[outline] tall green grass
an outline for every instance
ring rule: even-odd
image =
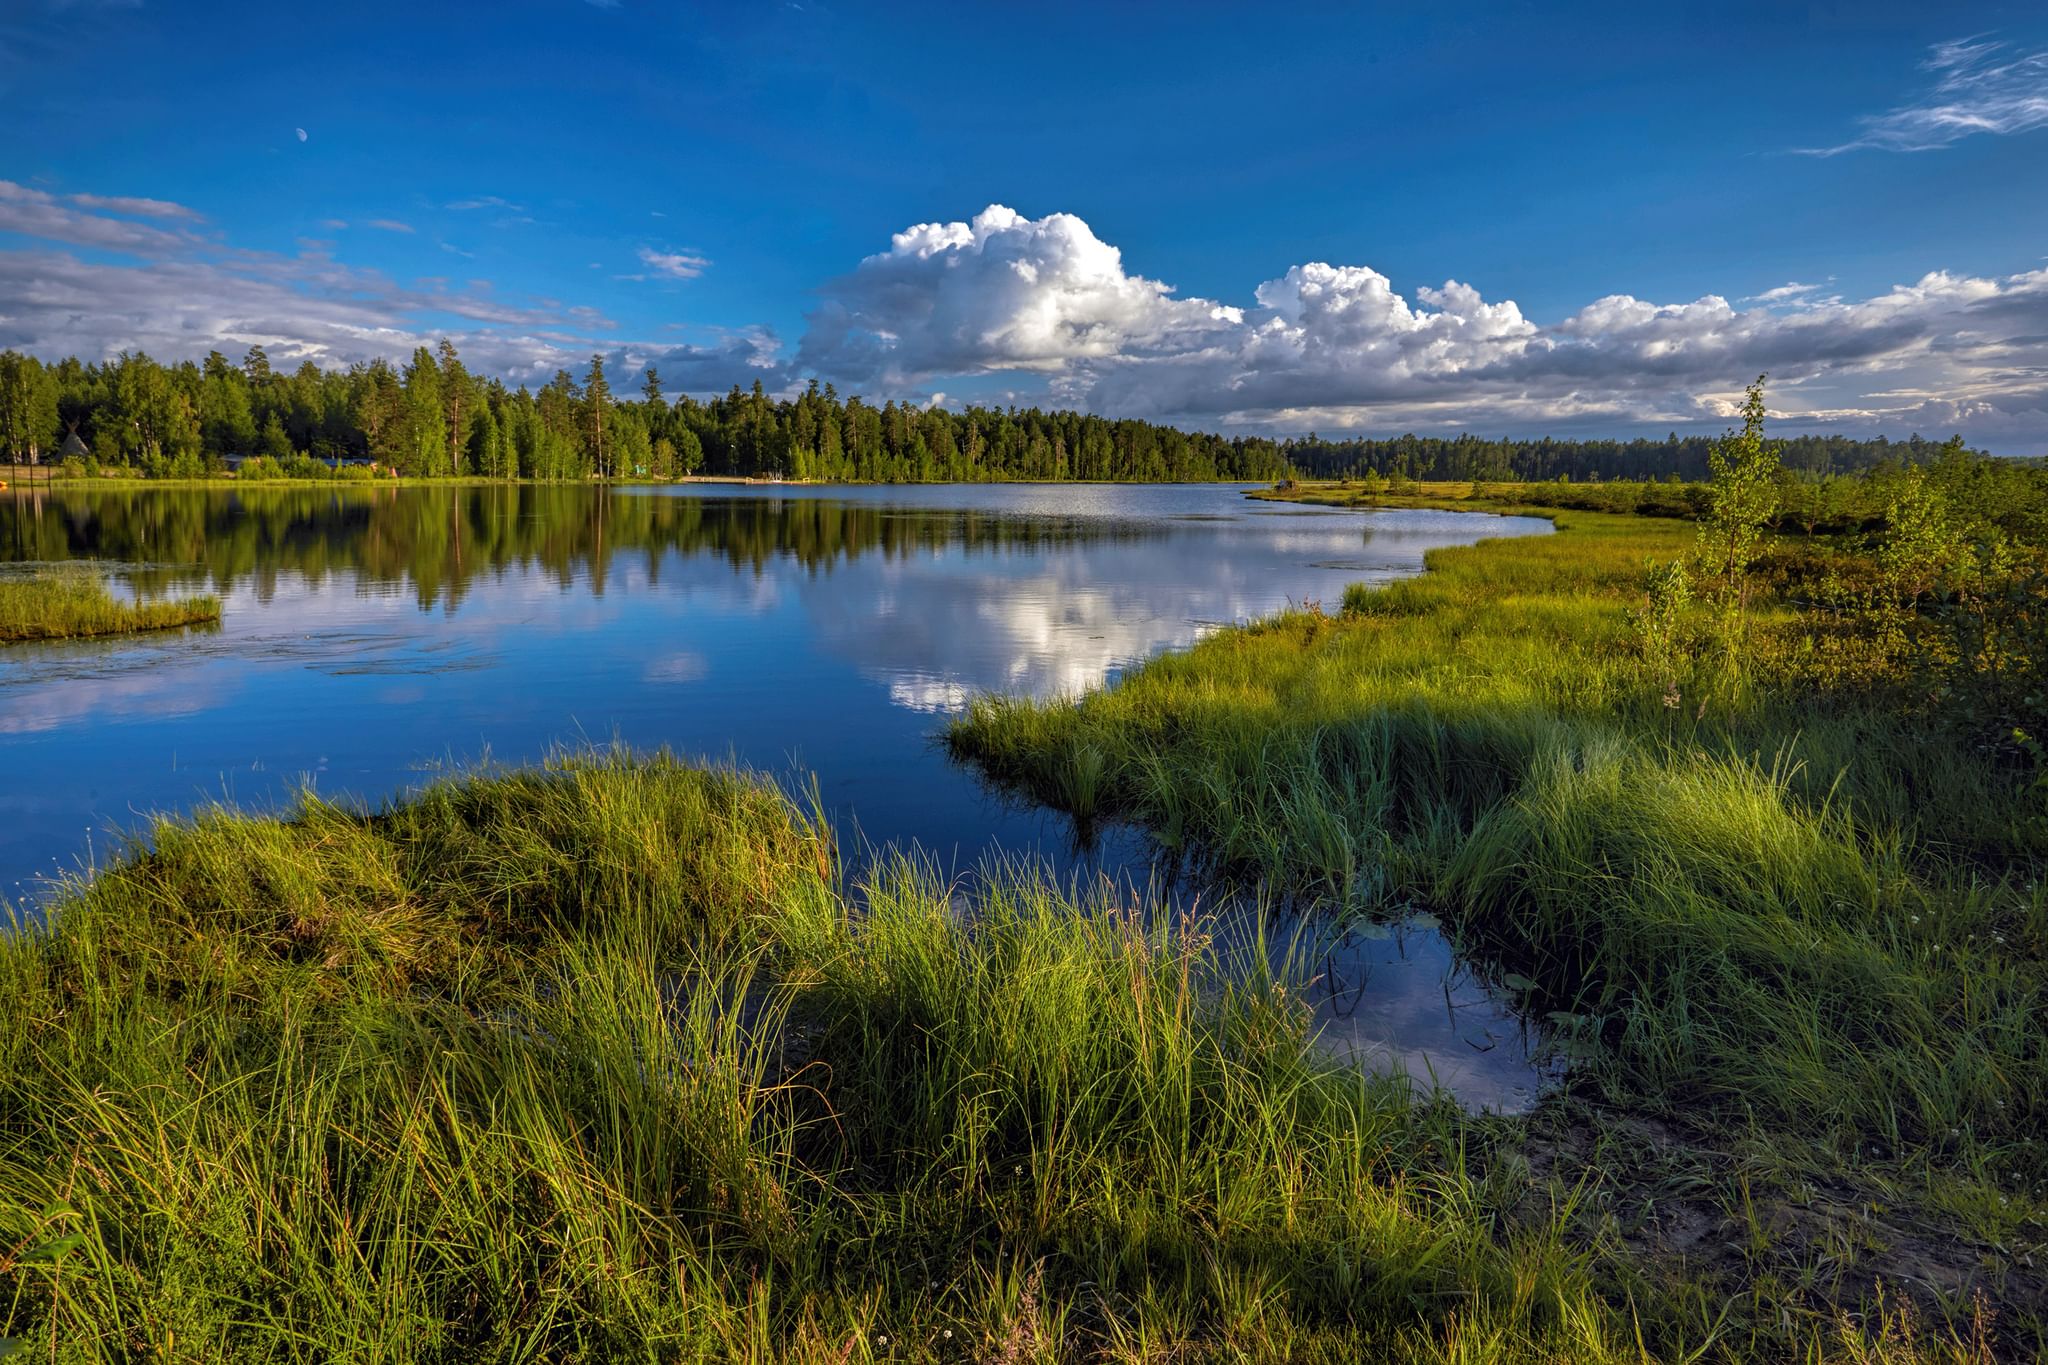
[[[1481,1339],[1511,1354],[1610,1359],[1627,1331],[1594,1291],[1585,1253],[1498,1222],[1519,1187],[1465,1163],[1455,1129],[1412,1111],[1401,1087],[1330,1069],[1310,1047],[1299,1009],[1271,975],[1228,973],[1203,934],[1069,896],[1023,871],[1000,874],[970,903],[922,866],[888,865],[856,901],[837,888],[829,836],[765,783],[613,755],[445,784],[392,811],[369,817],[309,799],[286,821],[216,813],[155,827],[151,839],[0,944],[0,1333],[50,1360],[917,1359],[1456,1356]]]
[[[219,621],[221,611],[218,599],[209,595],[162,601],[125,602],[114,597],[99,574],[66,567],[17,577],[0,577],[0,641],[47,640],[146,631]]]
[[[2048,813],[2030,773],[1870,696],[1796,697],[1737,679],[1703,679],[1670,708],[1640,662],[1631,624],[1645,565],[1685,553],[1689,527],[1567,511],[1556,534],[1433,552],[1423,577],[1347,595],[1342,618],[1297,612],[1150,662],[1104,692],[1058,701],[982,698],[951,730],[951,744],[1000,782],[1087,819],[1131,820],[1212,869],[1247,872],[1343,911],[1428,904],[1478,962],[1515,987],[1578,1061],[1574,1093],[1626,1112],[1667,1117],[1801,1178],[1867,1178],[1914,1208],[1997,1210],[1978,1231],[2041,1247],[2048,1147]],[[1796,634],[1797,616],[1777,605],[1752,624],[1753,638]]]
[[[994,868],[969,888],[902,858],[842,889],[829,832],[760,780],[613,752],[448,782],[374,816],[307,799],[285,820],[216,812],[168,823],[0,942],[0,1333],[33,1360],[1363,1360],[1596,1361],[1801,1354],[1816,1360],[1967,1358],[1969,1335],[1883,1316],[1850,1323],[1790,1297],[1739,1323],[1579,1234],[1580,1173],[1533,1183],[1510,1124],[1414,1103],[1404,1083],[1335,1067],[1312,1047],[1304,1009],[1263,950],[1233,956],[1205,926],[1054,886],[1028,868]]]

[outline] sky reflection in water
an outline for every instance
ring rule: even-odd
[[[534,761],[555,746],[613,739],[746,764],[783,777],[811,771],[845,843],[916,842],[948,867],[968,869],[996,848],[1052,858],[1064,871],[1146,880],[1146,851],[1130,836],[1078,853],[1064,821],[991,795],[933,741],[945,715],[978,691],[1075,694],[1162,650],[1184,647],[1209,630],[1313,599],[1334,606],[1347,583],[1413,574],[1430,547],[1547,530],[1547,523],[1446,513],[1326,511],[1249,503],[1228,487],[1005,486],[838,489],[715,486],[610,492],[585,488],[100,490],[0,501],[0,558],[18,563],[90,557],[116,564],[116,579],[142,592],[215,591],[224,599],[220,629],[0,650],[0,892],[27,899],[39,877],[106,854],[109,830],[213,799],[276,809],[304,782],[327,795],[381,801],[455,764]],[[1409,932],[1391,961],[1378,942],[1363,1006],[1333,995],[1322,1012],[1337,1046],[1377,1047],[1479,1102],[1510,1106],[1529,1077],[1520,1045],[1486,1037],[1511,1018],[1453,971],[1454,1003],[1446,1005],[1447,948],[1435,933]],[[1333,975],[1354,986],[1365,960],[1348,948]]]

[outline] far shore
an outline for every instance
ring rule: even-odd
[[[417,487],[554,486],[659,487],[681,485],[792,487],[878,487],[1014,485],[1128,487],[1181,485],[1226,487],[1267,486],[1271,481],[1238,479],[1157,481],[1011,478],[978,480],[916,480],[898,481],[774,478],[725,474],[622,478],[591,477],[566,479],[510,478],[476,475],[423,477],[375,475],[340,475],[330,478],[243,478],[226,473],[198,478],[159,478],[122,474],[67,475],[45,466],[0,465],[0,492],[11,493],[53,489],[72,491],[89,488],[153,488],[170,489],[258,487],[325,488],[339,486],[370,488]]]

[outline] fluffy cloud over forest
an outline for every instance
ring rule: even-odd
[[[1774,411],[1800,429],[1965,435],[1996,450],[2048,449],[2048,268],[1994,277],[1935,271],[1862,298],[1794,282],[1735,303],[1719,294],[1671,302],[1611,294],[1549,319],[1459,280],[1404,290],[1369,264],[1304,262],[1229,299],[1193,298],[1138,270],[1074,214],[1027,215],[993,204],[967,221],[915,224],[823,286],[793,351],[766,326],[718,330],[700,344],[629,335],[596,309],[551,299],[502,297],[485,282],[405,282],[343,261],[333,241],[304,241],[293,254],[234,247],[195,210],[157,199],[50,192],[0,180],[0,230],[28,243],[0,253],[0,347],[94,358],[137,349],[170,360],[262,343],[279,363],[349,364],[452,336],[476,370],[533,383],[602,351],[629,367],[658,363],[671,390],[702,392],[758,380],[779,391],[818,377],[867,394],[924,400],[950,387],[1217,429],[1597,434],[1723,425],[1746,379],[1768,370]],[[653,274],[686,281],[709,264],[702,257],[641,251]]]
[[[1816,427],[1969,432],[1977,440],[2048,444],[2048,269],[1989,279],[1935,271],[1871,297],[1851,300],[1792,284],[1739,307],[1718,294],[1674,303],[1610,294],[1548,322],[1455,279],[1405,294],[1370,266],[1306,262],[1252,288],[1246,304],[1179,297],[1168,284],[1127,271],[1119,251],[1070,214],[1031,219],[994,205],[967,222],[915,225],[827,288],[798,354],[799,366],[850,382],[904,390],[965,374],[1023,372],[1039,376],[1058,398],[1099,411],[1228,426],[1297,429],[1469,427],[1492,431],[1654,428],[1725,420],[1744,380],[1763,370],[1773,374],[1775,407]]]

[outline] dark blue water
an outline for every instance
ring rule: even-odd
[[[741,763],[789,780],[812,773],[844,844],[911,843],[963,870],[997,849],[1144,880],[1148,853],[1128,835],[1079,852],[1064,820],[994,795],[934,742],[946,716],[979,691],[1051,695],[1098,687],[1135,662],[1219,628],[1312,600],[1335,606],[1346,584],[1415,574],[1429,548],[1549,530],[1546,522],[1422,511],[1342,511],[1260,504],[1221,486],[965,486],[810,489],[699,485],[643,490],[555,488],[56,491],[0,502],[0,558],[15,564],[97,558],[128,592],[214,591],[224,599],[220,629],[0,649],[0,892],[32,902],[40,879],[106,855],[112,831],[212,800],[275,810],[303,785],[330,796],[380,803],[456,765],[537,760],[560,746],[612,740]]]

